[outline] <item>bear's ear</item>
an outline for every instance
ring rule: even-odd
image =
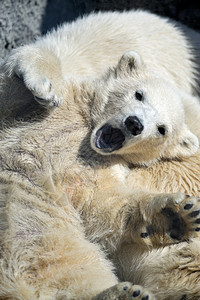
[[[173,157],[187,157],[193,155],[198,149],[199,145],[199,141],[197,137],[188,129],[186,125],[184,125],[184,126],[179,136],[178,135],[178,140],[175,146],[170,149],[170,153],[172,156]]]
[[[117,66],[117,72],[120,73],[129,73],[129,74],[133,72],[133,71],[137,71],[143,64],[143,62],[140,56],[137,52],[133,51],[128,51],[126,52],[125,52],[119,61],[119,62]]]

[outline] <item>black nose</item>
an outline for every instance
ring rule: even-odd
[[[143,131],[144,127],[141,122],[137,116],[129,116],[125,121],[126,128],[135,136],[140,134]]]

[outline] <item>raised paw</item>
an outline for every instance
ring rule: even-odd
[[[36,82],[34,83],[35,87],[36,88],[30,90],[33,94],[36,101],[40,104],[44,106],[51,107],[58,107],[60,106],[62,102],[62,98],[56,95],[51,82],[47,77],[41,77],[37,83]]]
[[[162,208],[161,212],[167,220],[167,225],[166,231],[170,238],[178,241],[187,240],[192,237],[196,237],[198,232],[200,231],[200,203],[200,199],[195,197],[179,193],[175,193],[177,194],[172,194],[166,202],[166,207]]]
[[[2,67],[8,77],[17,76],[22,79],[27,88],[31,91],[34,96],[34,99],[40,104],[47,107],[57,107],[61,105],[62,101],[62,97],[63,81],[59,77],[58,73],[59,63],[55,61],[53,55],[48,53],[44,53],[37,48],[33,46],[25,46],[14,50],[11,54],[5,61],[2,65]],[[55,85],[57,90],[55,92]],[[58,68],[55,67],[58,65]],[[54,77],[56,80],[55,82]]]
[[[199,235],[200,229],[200,199],[193,196],[186,195],[182,193],[175,193],[171,194],[160,194],[154,197],[152,201],[151,210],[145,213],[145,215],[141,224],[137,231],[138,239],[142,240],[142,244],[143,243],[149,246],[162,246],[188,240]]]
[[[195,237],[196,235],[200,230],[200,199],[193,196],[186,195],[182,194],[177,194],[178,198],[175,202],[177,207],[176,211],[173,213],[171,213],[170,208],[163,209],[162,213],[170,219],[171,219],[171,224],[169,224],[169,230],[171,238],[172,238],[180,240],[184,238]],[[175,214],[179,215],[177,218]]]
[[[154,300],[155,298],[151,293],[146,290],[146,289],[139,285],[132,285],[131,283],[127,282],[122,282],[106,290],[99,294],[91,300],[126,300],[130,299],[134,300]]]

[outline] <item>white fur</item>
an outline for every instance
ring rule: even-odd
[[[59,299],[120,299],[131,299],[134,291],[140,289],[141,293],[138,299],[148,295],[150,299],[179,299],[186,293],[189,299],[199,299],[199,244],[196,229],[198,216],[190,217],[191,213],[199,210],[199,178],[200,163],[198,146],[200,110],[198,100],[193,94],[196,87],[194,58],[189,44],[179,28],[166,20],[146,12],[132,11],[133,12],[92,14],[71,24],[66,24],[30,45],[15,49],[3,64],[3,69],[8,77],[3,78],[0,91],[2,103],[12,104],[11,113],[15,104],[7,99],[26,99],[28,93],[12,75],[16,74],[23,77],[26,88],[32,92],[39,103],[50,108],[63,104],[60,108],[32,118],[30,123],[11,122],[11,126],[0,132],[1,182],[0,205],[2,212],[0,235],[2,245],[0,271],[0,297],[11,299],[38,299],[42,300]],[[142,119],[145,127],[143,134],[131,138],[125,145],[110,155],[99,155],[93,141],[97,130],[108,121],[117,126],[122,124],[130,111]],[[169,208],[182,219],[185,225],[179,244],[170,234],[170,217],[164,217],[162,210]],[[162,139],[156,135],[157,126],[162,122],[168,128],[168,137]],[[136,104],[134,95],[137,88],[146,92],[146,102]],[[128,283],[117,284],[119,278],[144,285],[137,287]],[[152,225],[154,230],[146,239],[141,236]],[[183,208],[189,204],[193,205],[189,212]],[[184,192],[196,195],[187,197]],[[114,262],[115,270],[108,257]]]

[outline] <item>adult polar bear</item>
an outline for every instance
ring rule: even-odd
[[[13,299],[62,299],[88,299],[102,290],[115,284],[117,280],[99,248],[85,240],[79,220],[80,213],[87,236],[91,241],[99,242],[115,262],[120,276],[142,284],[151,290],[158,299],[180,299],[184,294],[190,299],[198,299],[200,293],[197,283],[199,275],[198,241],[167,246],[197,235],[195,230],[198,226],[199,203],[195,197],[186,198],[183,194],[163,195],[154,195],[163,192],[189,191],[193,194],[199,193],[199,156],[197,140],[184,123],[184,107],[187,112],[187,121],[192,130],[199,138],[199,131],[196,127],[193,108],[187,106],[192,102],[196,112],[200,112],[196,98],[192,95],[196,85],[192,53],[184,38],[177,29],[161,18],[142,12],[110,13],[94,15],[66,26],[29,46],[22,47],[13,52],[4,65],[10,77],[15,73],[23,77],[26,85],[33,93],[39,103],[48,106],[58,106],[64,96],[63,106],[38,123],[22,124],[1,133],[1,152],[2,164],[1,181],[6,183],[1,188],[2,206],[9,218],[2,221],[7,234],[2,242],[1,287],[1,296]],[[127,283],[110,289],[96,299],[146,299],[153,297],[144,289]],[[114,66],[122,53],[131,48],[141,54],[128,53],[120,60],[119,64],[100,80],[91,84],[90,77],[100,75],[109,66]],[[122,116],[126,116],[125,124],[134,137],[139,138],[138,146],[132,148],[132,144],[120,128]],[[148,133],[149,128],[158,131],[145,144],[139,140],[144,132]],[[152,111],[152,106],[158,114],[151,114],[152,120],[147,122],[141,111]],[[127,107],[135,114],[139,112],[137,121],[129,119]],[[72,74],[85,82],[81,84],[69,80]],[[87,135],[91,135],[93,131],[91,143],[97,154],[90,149]],[[173,185],[169,187],[168,183],[171,178],[171,172],[175,172]],[[67,193],[73,207],[62,194],[63,188]],[[137,272],[131,272],[129,265],[131,261]],[[131,104],[137,100],[142,102],[135,107]],[[118,136],[117,141],[112,137],[113,132]],[[115,155],[107,155],[108,149]],[[130,169],[130,164],[137,164],[134,168]],[[159,177],[164,173],[161,184]],[[139,122],[142,116],[144,123]],[[177,162],[173,158],[182,159]],[[183,158],[195,154],[190,158]]]

